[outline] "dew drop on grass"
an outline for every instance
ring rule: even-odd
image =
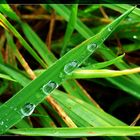
[[[58,87],[58,84],[52,81],[50,81],[41,88],[44,94],[45,93],[47,95],[53,91],[54,89]]]
[[[94,44],[90,44],[87,46],[87,50],[91,52],[92,52],[97,48],[97,44],[93,43]]]
[[[134,34],[133,39],[137,39],[137,36],[135,35]]]
[[[73,61],[69,63],[64,66],[64,70],[65,74],[70,74],[78,65],[77,61]]]
[[[112,31],[112,27],[108,27],[108,31],[111,32]]]
[[[35,108],[35,105],[31,103],[27,103],[20,109],[22,110],[20,110],[23,116],[28,116],[32,114]]]

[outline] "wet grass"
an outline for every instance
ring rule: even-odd
[[[104,139],[115,139],[111,136],[119,136],[119,139],[125,139],[129,136],[136,136],[140,134],[139,121],[139,101],[140,97],[139,90],[140,86],[139,81],[140,76],[139,59],[139,43],[140,39],[139,32],[139,20],[140,16],[138,7],[134,7],[130,5],[77,5],[57,5],[53,4],[47,5],[12,5],[2,4],[0,8],[0,24],[2,27],[0,31],[1,38],[0,39],[0,94],[1,98],[0,115],[0,133],[4,135],[11,134],[16,134],[38,136],[77,137],[87,140],[89,136],[109,136]],[[132,111],[124,111],[129,109]]]

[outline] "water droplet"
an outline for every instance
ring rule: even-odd
[[[3,125],[5,123],[2,121],[1,120],[0,125]]]
[[[17,109],[18,108],[14,108],[15,112]]]
[[[135,39],[137,39],[137,36],[135,35],[132,37]]]
[[[53,91],[54,89],[58,87],[57,83],[53,82],[54,81],[50,81],[41,88],[43,92],[47,95]]]
[[[87,46],[87,50],[91,52],[92,52],[97,48],[97,44],[93,43],[94,44],[90,44]]]
[[[108,27],[108,31],[112,32],[110,31],[112,31],[112,27]]]
[[[61,72],[59,75],[59,77],[62,79],[60,80],[64,80],[65,77],[65,73]]]
[[[132,18],[129,18],[126,20],[131,21],[132,21]]]
[[[7,127],[9,126],[5,125],[6,128],[9,128]]]
[[[28,116],[32,114],[35,108],[35,105],[31,103],[27,103],[21,108],[21,112],[24,116]]]
[[[77,61],[73,61],[69,63],[64,66],[64,70],[65,74],[70,74],[78,65]]]

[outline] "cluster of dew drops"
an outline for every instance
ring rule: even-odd
[[[64,66],[64,72],[60,73],[60,78],[63,78],[64,75],[69,75],[74,69],[78,67],[78,62],[75,60],[70,62]],[[58,87],[58,84],[54,81],[50,80],[47,84],[43,85],[43,87],[41,89],[45,95],[47,95],[52,92],[52,91]],[[28,116],[32,114],[35,108],[35,105],[31,103],[27,103],[21,108],[21,112],[23,116]],[[97,47],[97,45],[93,43],[91,45],[90,43],[87,47],[87,49],[89,52],[93,52]]]
[[[41,89],[45,95],[47,95],[52,92],[52,91],[58,87],[58,84],[57,83],[53,81],[49,81],[47,84],[43,85],[43,87]],[[28,116],[32,114],[35,108],[35,105],[31,103],[26,103],[21,109],[20,111],[23,116]],[[75,61],[73,61],[65,65],[64,70],[65,74],[69,74],[70,73],[77,67],[78,63]],[[62,77],[62,74],[61,75]]]

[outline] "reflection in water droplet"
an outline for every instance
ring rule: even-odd
[[[77,69],[78,64],[77,61],[73,61],[69,63],[64,66],[64,70],[65,74],[70,74],[76,67]]]
[[[112,31],[112,27],[108,27],[108,31],[112,32],[110,31]]]
[[[31,103],[27,103],[20,109],[22,110],[20,110],[23,116],[28,116],[32,114],[35,108],[35,105]]]
[[[50,81],[41,88],[43,92],[47,95],[53,91],[54,89],[58,87],[57,83],[53,82],[54,81]]]
[[[92,52],[97,48],[97,44],[93,43],[94,44],[90,44],[87,46],[87,50],[91,52]]]
[[[135,35],[132,37],[135,39],[137,39],[137,36]]]

